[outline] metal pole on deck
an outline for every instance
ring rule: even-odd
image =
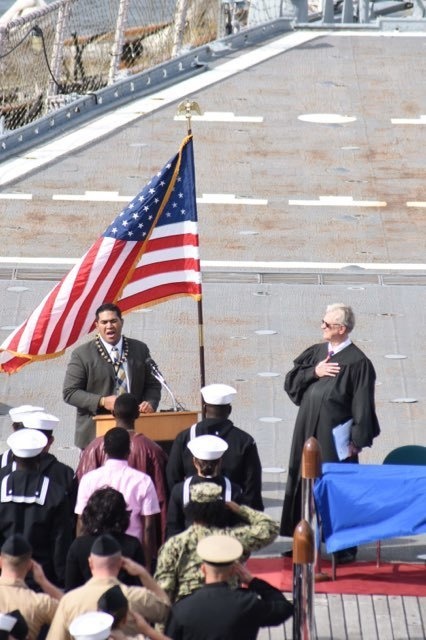
[[[320,546],[321,548],[321,533],[316,512],[313,490],[315,481],[322,475],[322,457],[320,444],[316,438],[312,437],[305,442],[302,454],[301,474],[302,482],[302,518],[308,522],[314,534],[317,543],[315,546],[316,556],[315,558],[316,568],[315,581],[325,581],[330,580],[330,576],[322,572]]]
[[[202,299],[197,301],[198,321],[199,351],[200,373],[200,380],[201,388],[205,386],[205,364],[204,347],[203,314]],[[192,135],[191,119],[193,114],[202,115],[202,112],[197,102],[187,99],[178,105],[177,115],[184,115],[187,122],[187,131],[188,135]],[[202,411],[202,416],[204,419],[205,415],[204,404],[202,403],[203,410]]]
[[[294,531],[293,540],[293,601],[294,605],[293,624],[293,640],[312,640],[314,636],[314,568],[315,548],[313,531],[309,523],[305,520],[301,520]]]
[[[322,464],[321,449],[318,440],[312,436],[305,442],[302,454],[301,472],[302,482],[302,518],[308,521],[312,529],[314,529],[315,509],[315,505],[313,495],[313,485],[316,479],[321,476],[321,462]]]

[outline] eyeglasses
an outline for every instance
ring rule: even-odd
[[[340,323],[329,323],[322,319],[321,321],[321,325],[325,325],[326,328],[329,329],[334,326],[345,326]]]

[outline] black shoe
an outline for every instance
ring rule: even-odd
[[[281,553],[281,557],[292,558],[293,556],[293,551],[294,550],[290,549],[286,551]]]

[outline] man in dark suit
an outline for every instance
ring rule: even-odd
[[[152,374],[150,366],[146,361],[151,357],[146,343],[122,336],[123,319],[119,307],[111,303],[106,303],[97,308],[95,324],[98,334],[95,340],[82,345],[73,351],[66,373],[63,388],[63,399],[77,408],[75,444],[82,449],[95,438],[95,424],[92,417],[99,413],[109,413],[113,411],[116,398],[122,393],[129,392],[135,396],[139,404],[139,411],[144,414],[156,411],[161,395],[161,385]]]
[[[175,640],[256,640],[260,627],[277,626],[293,615],[293,606],[279,590],[262,580],[253,577],[243,565],[237,562],[244,552],[241,543],[236,539],[226,535],[213,535],[202,538],[197,545],[197,553],[203,561],[201,568],[205,578],[205,585],[173,606],[166,630],[166,634]],[[246,585],[248,589],[232,589],[228,583],[231,576],[238,576],[241,582]]]

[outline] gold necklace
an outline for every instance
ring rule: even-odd
[[[110,355],[103,344],[98,333],[95,339],[95,343],[99,353],[105,360],[114,366],[119,366],[127,361],[129,347],[127,338],[123,335],[123,346],[122,353],[120,359],[113,361],[110,356]]]

